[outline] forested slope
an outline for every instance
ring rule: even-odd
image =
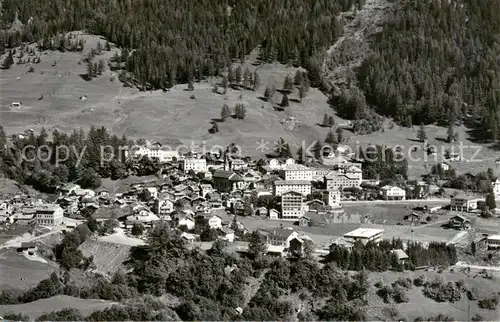
[[[262,45],[262,57],[266,62],[275,60],[305,66],[318,72],[310,80],[318,82],[322,53],[341,33],[343,28],[337,17],[340,11],[348,9],[362,0],[290,0],[286,1],[268,0],[239,1],[235,0],[142,0],[138,1],[122,0],[42,0],[38,1],[24,0],[4,0],[3,28],[10,26],[17,11],[21,21],[26,24],[25,30],[11,36],[7,33],[0,34],[0,48],[11,48],[19,44],[21,40],[36,41],[44,39],[43,47],[50,47],[49,39],[62,32],[85,29],[89,32],[105,36],[110,41],[121,47],[134,50],[125,67],[136,75],[142,85],[150,84],[156,88],[166,87],[179,82],[220,74],[221,69],[228,66],[233,58],[242,58],[258,45]],[[26,23],[33,16],[32,23]]]
[[[366,95],[366,103],[381,114],[394,117],[400,123],[406,125],[437,122],[452,123],[463,118],[476,121],[475,126],[483,130],[487,138],[500,139],[500,0],[451,0],[447,1],[425,0],[405,0],[399,1],[392,17],[385,24],[384,31],[375,36],[371,44],[374,52],[363,63],[357,74],[360,87]],[[340,104],[339,109],[352,111],[352,106]]]

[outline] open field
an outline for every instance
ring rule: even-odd
[[[136,89],[123,87],[116,78],[117,74],[108,70],[100,77],[88,82],[79,75],[86,73],[86,65],[80,62],[83,57],[80,53],[45,52],[41,56],[41,64],[34,65],[35,72],[27,73],[28,65],[15,65],[8,70],[2,70],[0,74],[0,85],[2,89],[0,115],[3,125],[8,133],[24,131],[29,128],[37,130],[43,126],[49,130],[56,129],[66,131],[81,127],[87,129],[90,125],[105,126],[114,134],[138,138],[156,139],[165,144],[174,146],[180,143],[189,144],[193,141],[204,145],[209,149],[216,145],[224,146],[234,142],[242,148],[244,154],[259,157],[272,151],[274,143],[279,137],[283,137],[295,151],[304,140],[307,147],[313,140],[323,139],[329,129],[318,126],[325,114],[334,115],[325,95],[313,87],[301,103],[297,99],[297,90],[290,95],[290,106],[284,111],[276,111],[269,102],[264,102],[261,97],[267,84],[273,84],[280,90],[286,75],[295,73],[296,69],[278,64],[253,65],[255,55],[250,55],[246,66],[259,72],[261,85],[258,91],[228,89],[226,94],[213,93],[212,89],[217,80],[208,80],[195,84],[194,92],[186,91],[185,83],[175,86],[167,92],[160,91],[140,92]],[[408,152],[409,146],[420,143],[414,142],[416,129],[396,127],[384,131],[363,136],[355,136],[347,130],[345,134],[351,146],[372,144],[403,145]],[[480,171],[492,166],[498,151],[482,147],[475,158],[478,162],[457,162],[453,165],[460,171]],[[248,109],[245,120],[228,119],[224,122],[219,122],[219,133],[211,134],[207,131],[220,116],[221,107],[225,104],[232,108],[237,103],[244,103]],[[417,175],[422,173],[434,162],[430,156],[426,162],[420,150],[412,156],[423,160],[410,161],[410,175]],[[436,145],[439,152],[443,146],[448,146],[440,140],[445,137],[446,128],[428,126],[427,131],[431,144]],[[459,138],[467,147],[463,155],[470,160],[477,150],[469,140],[465,128],[457,127]],[[94,46],[98,37],[84,34],[86,44],[84,53]],[[113,48],[111,52],[105,52],[95,59],[109,59],[117,49]],[[20,101],[24,104],[24,109],[11,108],[10,103]],[[282,96],[278,91],[273,100],[275,105],[281,102]],[[257,150],[258,142],[269,142],[264,150]],[[281,122],[289,117],[294,117],[295,121]],[[335,116],[336,125],[344,121]],[[84,101],[78,98],[85,94],[88,99]]]
[[[406,317],[408,321],[412,321],[418,317],[426,317],[437,316],[439,313],[453,317],[455,321],[466,321],[471,319],[468,316],[468,304],[470,304],[470,309],[471,317],[477,313],[482,316],[484,320],[498,320],[500,316],[500,311],[487,310],[479,308],[476,301],[467,301],[466,295],[462,293],[462,298],[459,302],[451,303],[439,303],[424,296],[421,287],[412,286],[412,288],[406,291],[409,301],[408,303],[396,304],[389,304],[383,303],[382,299],[375,294],[376,289],[374,288],[369,292],[370,306],[368,309],[375,315],[384,308],[394,307],[402,315]],[[468,275],[459,270],[455,269],[454,273],[445,271],[441,273],[429,271],[410,271],[402,273],[394,272],[387,272],[379,273],[373,272],[369,273],[369,279],[373,284],[380,281],[385,285],[389,285],[400,277],[413,279],[423,274],[427,280],[431,281],[436,278],[443,278],[444,282],[456,282],[464,279],[466,287],[478,289],[478,298],[481,299],[500,291],[500,285],[496,276],[492,280],[477,276],[474,272]]]
[[[0,313],[2,316],[8,313],[21,313],[35,319],[42,314],[67,308],[71,308],[78,309],[83,315],[87,315],[97,310],[102,310],[117,303],[114,302],[96,299],[82,299],[63,295],[59,295],[47,299],[43,299],[24,304],[10,305],[0,305]]]
[[[58,270],[58,265],[52,262],[43,263],[38,261],[33,261],[26,258],[22,255],[17,253],[14,249],[0,250],[0,289],[27,289],[35,286],[42,280],[49,277],[52,272]]]

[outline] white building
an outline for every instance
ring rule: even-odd
[[[207,168],[206,159],[202,158],[185,158],[181,164],[181,167],[184,172],[188,172],[192,169],[195,173],[202,172],[206,172]]]
[[[487,236],[486,243],[488,248],[491,249],[495,249],[500,248],[500,234],[496,234],[498,235],[492,235],[488,237]]]
[[[37,207],[35,210],[35,221],[37,225],[48,225],[52,226],[57,225],[61,225],[63,222],[63,215],[64,211],[59,205],[55,204],[47,204]]]
[[[280,196],[284,193],[289,191],[293,191],[298,192],[305,196],[311,194],[311,183],[310,181],[300,180],[291,181],[283,180],[276,180],[274,183],[274,195],[276,196]]]
[[[362,179],[358,176],[354,176],[346,174],[339,173],[338,171],[333,171],[329,173],[329,174],[325,176],[326,186],[326,190],[342,190],[346,188],[358,187],[362,184]]]
[[[363,228],[359,228],[347,233],[343,236],[345,240],[346,240],[353,243],[357,241],[361,241],[364,245],[370,241],[374,242],[378,242],[381,240],[384,230],[382,229]]]
[[[403,189],[399,187],[395,186],[390,186],[388,185],[381,188],[382,199],[386,200],[405,200],[406,198],[406,191]]]
[[[328,205],[335,208],[336,207],[340,207],[341,205],[340,203],[341,199],[341,194],[340,190],[328,190],[323,192],[323,201]]]
[[[500,199],[500,178],[494,182],[492,183],[492,187],[493,193],[495,197],[495,199]]]
[[[298,164],[286,164],[280,171],[280,177],[281,177],[285,180],[304,180],[311,181],[313,178],[314,170],[305,166]]]
[[[222,219],[219,217],[215,215],[208,219],[208,225],[210,229],[218,229],[222,228]]]
[[[293,191],[289,191],[281,194],[282,219],[287,220],[297,220],[304,215],[305,212],[304,197],[301,193]]]
[[[141,146],[136,148],[132,150],[126,151],[126,156],[129,158],[138,158],[146,156],[146,157],[159,159],[160,162],[170,162],[175,160],[179,160],[179,154],[177,150],[163,149],[160,143],[155,143],[147,146]]]
[[[476,198],[466,196],[466,195],[461,194],[451,198],[450,206],[450,210],[455,211],[470,212],[468,211],[476,210],[478,205],[478,199]]]
[[[289,248],[290,246],[290,241],[295,238],[299,237],[299,235],[296,231],[291,228],[278,228],[280,229],[275,229],[268,234],[267,235],[267,244],[271,246],[281,246],[285,248]]]

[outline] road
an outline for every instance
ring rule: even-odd
[[[361,205],[365,204],[370,205],[380,205],[403,204],[426,205],[430,206],[431,205],[447,205],[450,203],[449,199],[439,199],[422,199],[400,200],[385,200],[363,201],[341,201],[342,206],[357,205]]]
[[[454,265],[457,267],[459,267],[463,268],[463,267],[472,269],[483,270],[488,270],[493,271],[500,272],[500,266],[484,266],[472,265],[462,262],[458,262]]]

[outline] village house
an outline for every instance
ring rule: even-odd
[[[322,196],[323,194],[323,200],[328,206],[335,207],[340,207],[341,205],[340,200],[341,202],[341,194],[340,190],[325,190],[327,191],[323,191]]]
[[[441,162],[437,164],[439,165],[438,166],[444,171],[445,171],[445,172],[450,170],[451,169],[451,165],[449,163],[445,162]]]
[[[405,200],[406,198],[406,191],[400,187],[387,185],[383,187],[382,186],[381,191],[382,199],[387,200]]]
[[[206,198],[207,194],[214,192],[212,185],[208,184],[201,184],[200,187],[200,195],[205,198]]]
[[[214,215],[209,218],[208,217],[207,223],[209,228],[212,229],[217,229],[222,228],[222,220],[219,216],[215,215]]]
[[[275,220],[279,219],[280,214],[278,210],[274,209],[269,209],[268,213],[269,215],[269,219]]]
[[[392,252],[391,253],[395,255],[399,263],[400,262],[402,264],[406,263],[409,259],[409,257],[403,249],[394,249],[390,251]]]
[[[488,249],[496,249],[500,248],[500,234],[495,234],[497,235],[491,235],[487,237],[486,242]]]
[[[492,184],[492,190],[495,197],[495,199],[500,200],[500,178],[499,178],[494,182]]]
[[[266,242],[268,245],[275,246],[280,246],[285,248],[285,249],[290,247],[290,241],[294,238],[300,237],[299,236],[299,235],[296,231],[291,228],[277,228],[267,233],[266,238]]]
[[[309,211],[316,211],[320,209],[323,209],[325,205],[325,202],[321,200],[317,199],[313,199],[304,203],[304,209],[306,212]]]
[[[311,194],[312,187],[310,181],[302,180],[286,181],[288,180],[275,180],[274,183],[274,196],[280,196],[284,193],[291,191],[299,192],[305,196]]]
[[[473,197],[466,196],[465,194],[460,194],[451,198],[450,206],[450,210],[454,211],[469,212],[477,209],[478,203],[478,199]]]
[[[60,196],[68,196],[75,195],[77,191],[81,190],[81,187],[77,184],[69,183],[60,187],[58,190],[60,194]]]
[[[157,188],[155,187],[148,187],[143,190],[144,199],[147,200],[157,199],[158,197],[158,193],[159,193]]]
[[[290,245],[288,252],[290,256],[299,257],[300,257],[304,256],[305,240],[299,237],[294,237],[296,238],[291,239],[289,243]]]
[[[224,227],[219,228],[219,230],[221,234],[221,239],[227,241],[231,243],[234,242],[235,236],[234,230],[230,229],[232,228]]]
[[[188,232],[183,232],[180,237],[188,243],[193,243],[197,240],[198,236],[194,234],[186,233]]]
[[[50,226],[61,225],[63,222],[63,209],[59,205],[55,204],[47,204],[40,206],[35,209],[35,221],[37,225],[43,225]]]
[[[177,227],[184,227],[188,230],[191,230],[195,228],[195,221],[193,217],[190,213],[179,213],[174,216],[174,222],[176,223]]]
[[[470,220],[467,218],[461,215],[457,215],[449,219],[449,226],[456,229],[465,230],[469,228],[470,226]]]
[[[170,213],[174,211],[174,202],[168,198],[162,197],[161,193],[160,196],[157,200],[154,201],[153,211],[158,215],[165,215]]]
[[[214,186],[215,189],[220,192],[230,192],[237,189],[241,189],[244,185],[244,181],[242,177],[232,171],[218,170],[214,172],[212,177]]]
[[[344,156],[337,152],[325,158],[324,157],[322,162],[324,166],[328,166],[336,170],[344,170],[352,166],[357,166],[355,167],[362,168],[362,164],[358,162],[353,162],[348,158]]]
[[[304,206],[304,197],[301,193],[293,191],[289,191],[281,194],[281,200],[282,214],[281,219],[286,220],[297,220],[304,215],[305,211]]]

